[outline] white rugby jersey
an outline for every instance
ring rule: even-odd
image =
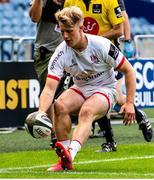
[[[114,69],[118,69],[123,63],[125,59],[125,58],[121,52],[113,45],[111,41],[105,38],[99,36],[87,34],[85,34],[88,40],[88,44],[86,49],[82,52],[78,52],[72,48],[68,46],[67,45],[64,40],[59,46],[58,46],[55,52],[51,58],[48,67],[48,77],[58,80],[63,76],[63,72],[65,71],[69,73],[73,76],[73,80],[76,85],[79,86],[89,85],[102,87],[113,88],[116,82],[115,77]]]

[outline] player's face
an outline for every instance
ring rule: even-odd
[[[61,23],[59,24],[63,38],[65,41],[67,45],[73,48],[75,48],[79,46],[81,37],[82,29],[82,28],[77,25],[73,26],[75,27],[69,28],[65,26]]]

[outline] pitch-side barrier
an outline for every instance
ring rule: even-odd
[[[30,113],[36,110],[38,106],[39,97],[40,91],[40,86],[33,64],[33,59],[29,59],[31,58],[33,52],[31,52],[34,42],[35,38],[33,37],[24,37],[20,38],[18,37],[4,36],[0,36],[1,49],[0,52],[0,95],[0,128],[15,127],[22,127],[24,124],[25,117]],[[23,60],[20,55],[24,55],[25,59]],[[8,54],[5,52],[10,52],[9,56],[5,56]],[[10,59],[3,59],[7,57]]]

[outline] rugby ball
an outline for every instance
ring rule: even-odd
[[[25,125],[24,123],[26,131],[34,138],[38,138],[36,139],[48,137],[51,134],[52,130],[52,126],[51,121],[46,114],[47,113],[39,112],[38,111],[36,112],[31,113],[26,117],[25,121]]]

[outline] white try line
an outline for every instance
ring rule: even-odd
[[[108,162],[121,161],[134,160],[138,160],[142,159],[140,160],[147,159],[153,159],[154,157],[154,155],[151,155],[149,156],[134,157],[120,158],[107,159],[97,160],[86,161],[80,162],[74,162],[73,164],[81,165],[84,164],[90,164],[95,163]],[[8,173],[10,171],[23,170],[27,170],[41,168],[48,167],[52,166],[52,164],[48,165],[50,164],[46,165],[41,165],[26,167],[20,167],[4,168],[0,168],[0,173],[6,173],[4,172]]]
[[[136,177],[138,176],[143,178],[149,176],[154,177],[154,173],[142,173],[138,172],[140,173],[134,172],[136,173],[132,172],[118,172],[120,171],[116,172],[110,172],[112,171],[106,172],[108,171],[104,172],[100,172],[92,171],[86,172],[88,171],[84,172],[86,171],[63,171],[64,174],[75,175],[105,175],[120,176],[118,175],[123,176],[127,178],[129,176],[136,176]],[[12,174],[15,173],[13,174],[21,173],[19,174],[31,173],[39,175],[40,174],[50,173],[52,172],[47,172],[33,171],[31,170],[21,170],[20,172],[18,171],[6,171],[2,173]],[[53,174],[58,174],[59,176],[59,172],[53,172],[51,173]]]
[[[123,123],[123,119],[119,120],[115,119],[112,119],[111,122],[111,124],[122,125]],[[154,118],[148,118],[150,122],[150,123],[154,123]],[[137,124],[136,121],[135,124]]]

